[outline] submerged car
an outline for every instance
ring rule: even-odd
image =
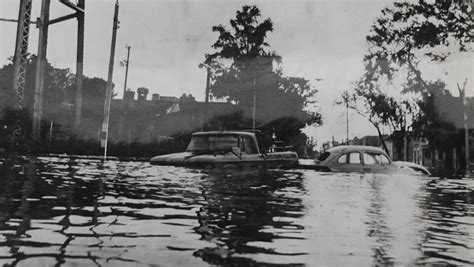
[[[404,161],[394,161],[393,164],[402,169],[407,170],[407,172],[411,172],[414,174],[431,175],[431,172],[425,167],[421,165],[415,163]]]
[[[394,163],[385,151],[377,147],[365,146],[351,146],[339,146],[326,150],[315,162],[314,169],[323,171],[340,172],[380,173],[385,173],[389,174],[396,173],[406,173],[413,174],[415,170],[419,170],[424,174],[429,175],[429,171],[424,167],[414,163],[404,162],[400,162]]]
[[[150,160],[150,164],[160,165],[194,167],[208,169],[247,170],[286,168],[296,167],[298,163],[298,157],[296,153],[291,151],[267,153],[262,153],[259,148],[255,134],[251,132],[235,131],[211,131],[207,132],[198,132],[193,134],[190,142],[185,152],[156,156]]]

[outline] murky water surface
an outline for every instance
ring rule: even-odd
[[[318,173],[313,171],[285,171],[262,174],[210,175],[183,168],[152,166],[147,163],[110,161],[103,164],[97,160],[58,158],[40,158],[12,168],[0,164],[0,264],[23,266],[80,265],[117,266],[128,265],[197,266],[220,265],[314,265],[345,266],[439,264],[474,265],[474,182],[470,180],[442,180],[432,177]]]

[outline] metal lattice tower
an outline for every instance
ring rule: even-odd
[[[28,44],[30,24],[31,13],[32,7],[32,0],[21,0],[20,5],[17,28],[17,33],[15,50],[14,61],[14,74],[13,89],[16,95],[15,108],[19,110],[24,107],[24,102],[25,80],[26,70],[28,51]]]

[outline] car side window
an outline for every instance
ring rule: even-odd
[[[337,162],[341,164],[343,164],[347,163],[347,154],[344,154],[338,158]]]
[[[372,165],[379,164],[386,165],[390,164],[390,160],[383,154],[378,153],[374,152],[365,152],[364,155],[364,164],[367,165]]]
[[[359,152],[353,152],[349,154],[349,164],[359,164],[361,163],[360,154]]]
[[[371,165],[380,164],[380,161],[378,160],[377,159],[378,154],[370,153],[364,153],[364,164],[367,165]]]
[[[257,154],[256,146],[254,140],[251,138],[247,136],[246,136],[242,138],[244,139],[244,144],[245,152],[248,154]]]

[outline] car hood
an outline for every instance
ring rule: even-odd
[[[201,154],[193,152],[179,152],[181,153],[176,153],[164,155],[156,156],[150,159],[150,163],[156,165],[186,165],[190,163],[211,162],[215,161],[216,155],[211,153],[209,154]]]

